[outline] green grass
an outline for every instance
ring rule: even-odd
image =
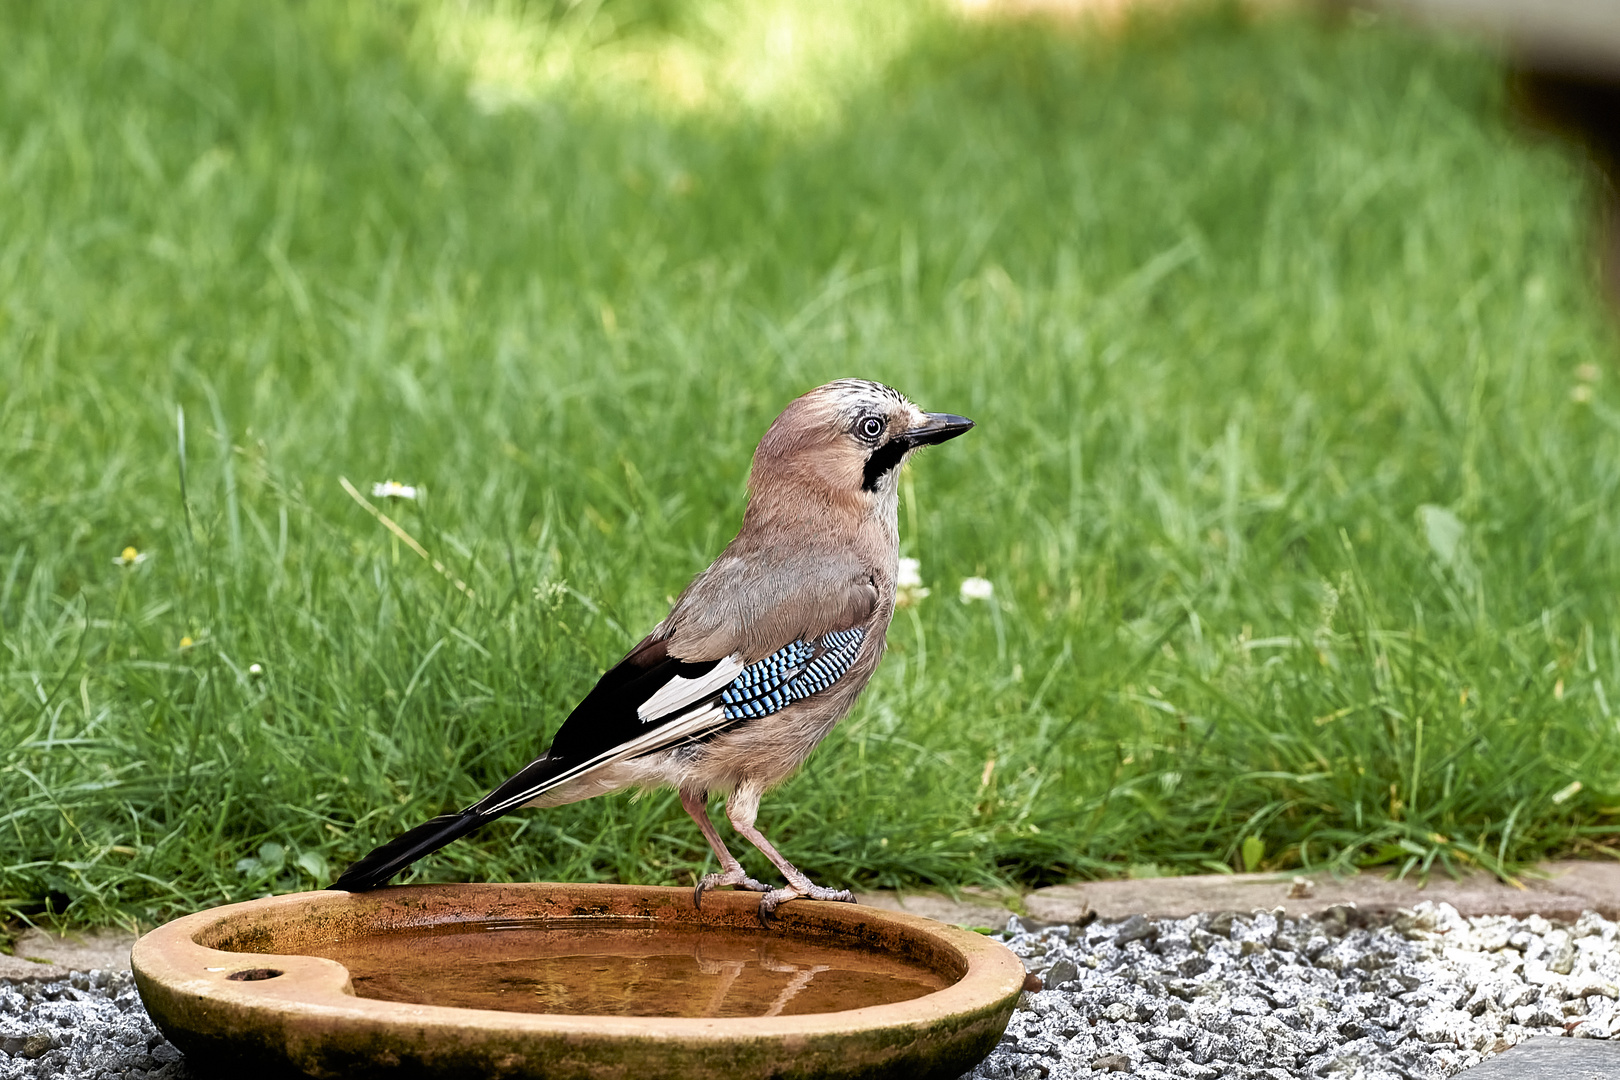
[[[761,823],[800,866],[829,884],[1043,884],[1072,877],[1327,865],[1508,870],[1549,853],[1605,851],[1620,826],[1620,407],[1613,336],[1590,288],[1585,229],[1593,186],[1572,156],[1515,131],[1490,57],[1389,26],[1210,10],[1146,19],[1115,34],[959,23],[923,3],[392,3],[0,3],[0,908],[91,922],[143,919],[326,881],[326,872],[424,817],[468,802],[532,757],[598,673],[653,624],[737,527],[752,444],[790,397],[833,376],[877,377],[981,427],[916,463],[904,485],[903,542],[934,594],[895,619],[887,661],[854,714],[764,807]],[[516,815],[420,864],[415,880],[550,878],[689,883],[709,856],[672,796],[662,793]],[[475,594],[466,597],[344,495],[337,478],[423,484],[427,500],[388,509]],[[956,585],[975,573],[995,582],[995,603],[961,604]]]

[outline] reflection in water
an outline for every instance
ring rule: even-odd
[[[476,921],[367,935],[305,947],[299,951],[336,960],[348,967],[357,996],[391,1001],[511,1011],[587,1015],[722,1017],[797,1015],[837,1011],[907,1000],[944,988],[950,981],[923,964],[890,953],[864,948],[846,948],[764,932],[661,926],[654,931],[645,920]]]
[[[807,987],[816,974],[830,970],[828,965],[818,965],[805,969],[799,969],[787,964],[772,970],[786,970],[795,973],[762,1016],[779,1016],[788,1004],[803,990]]]

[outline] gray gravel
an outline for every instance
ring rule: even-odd
[[[1276,914],[1206,914],[1180,920],[1130,920],[1030,929],[1013,919],[1002,939],[1045,981],[1045,990],[1024,994],[1001,1045],[968,1076],[980,1080],[1130,1076],[1148,1080],[1440,1080],[1534,1035],[1620,1038],[1620,927],[1592,913],[1561,927],[1537,916],[1461,918],[1449,905],[1424,905],[1386,925],[1365,925],[1353,909],[1338,908],[1314,919],[1285,919]],[[61,982],[0,984],[0,1080],[189,1080],[181,1054],[152,1027],[128,973],[78,972]]]
[[[0,1080],[187,1080],[188,1074],[179,1051],[157,1032],[141,1003],[130,973],[74,972],[66,980],[44,983],[0,984]]]
[[[1026,1080],[1127,1074],[1147,1080],[1286,1080],[1309,1077],[1342,1080],[1440,1080],[1534,1035],[1620,1036],[1620,960],[1616,925],[1590,912],[1562,928],[1538,916],[1461,918],[1451,906],[1426,904],[1384,926],[1362,926],[1354,909],[1337,908],[1316,919],[1285,919],[1276,914],[1207,914],[1180,920],[1143,919],[1028,930],[1012,919],[1004,938],[1048,988],[1024,995],[1000,1047],[968,1076],[981,1080]]]

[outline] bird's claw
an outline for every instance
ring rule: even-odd
[[[846,889],[836,889],[810,884],[803,888],[788,887],[770,890],[761,899],[758,911],[758,918],[763,926],[770,927],[777,908],[788,901],[801,898],[833,902],[856,903],[853,893]]]
[[[823,901],[847,903],[853,904],[857,902],[851,890],[845,889],[836,889],[811,884],[808,889],[803,891],[802,895],[806,898]]]
[[[753,891],[767,893],[772,892],[772,886],[762,883],[740,871],[731,871],[723,873],[712,873],[704,876],[696,885],[693,893],[694,907],[700,909],[704,892],[712,888],[724,886],[736,886]]]

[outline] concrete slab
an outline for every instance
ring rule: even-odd
[[[1521,1043],[1482,1063],[1458,1074],[1462,1080],[1611,1080],[1620,1074],[1620,1043],[1608,1040],[1542,1036]]]
[[[857,893],[857,902],[885,910],[902,911],[962,927],[1002,929],[1013,912],[998,895],[980,890],[964,889],[958,899],[936,892],[914,892],[878,891]]]
[[[120,929],[106,929],[60,935],[37,929],[29,929],[15,941],[12,955],[0,955],[0,979],[14,981],[46,981],[63,978],[73,970],[129,971],[130,953],[136,934]]]
[[[1590,908],[1611,919],[1620,916],[1620,863],[1562,862],[1541,865],[1537,870],[1546,877],[1526,877],[1518,889],[1482,872],[1457,880],[1435,873],[1425,885],[1411,878],[1396,882],[1376,873],[1363,873],[1336,879],[1327,874],[1236,874],[1067,884],[1036,890],[1023,899],[1028,916],[1044,922],[1076,922],[1092,913],[1104,918],[1123,918],[1133,914],[1176,919],[1204,911],[1284,908],[1290,916],[1316,914],[1338,904],[1355,904],[1358,909],[1373,914],[1390,914],[1426,900],[1450,903],[1465,915],[1506,914],[1520,916],[1536,913],[1555,919],[1573,920]]]

